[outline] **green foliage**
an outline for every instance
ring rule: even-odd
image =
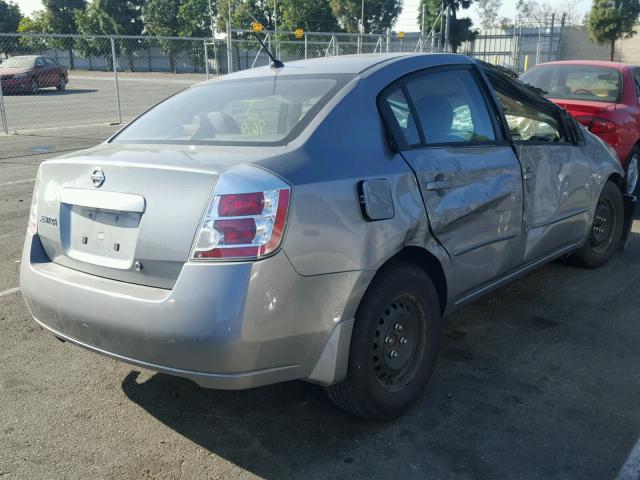
[[[209,0],[182,0],[178,10],[179,28],[179,34],[185,36],[204,37],[211,36],[211,27],[209,7]],[[211,1],[214,18],[217,14],[217,2]]]
[[[18,5],[12,2],[7,2],[4,0],[0,0],[0,32],[5,33],[14,33],[18,31],[19,26],[22,16]],[[7,53],[17,48],[18,42],[17,37],[2,37],[0,40],[0,53]]]
[[[402,8],[402,0],[364,0],[364,33],[384,33],[387,29],[391,27],[401,12]],[[362,3],[361,0],[329,0],[332,11],[337,20],[339,25],[347,32],[351,32],[355,33],[360,31],[360,24]]]
[[[329,0],[279,0],[278,17],[279,28],[286,30],[292,31],[298,28],[302,28],[306,31],[334,32],[339,30],[338,22],[333,14]]]
[[[594,0],[592,9],[589,15],[588,21],[588,25],[592,38],[599,43],[609,43],[610,47],[610,60],[614,60],[615,42],[621,38],[629,38],[635,34],[634,26],[638,19],[640,12],[640,0]]]
[[[43,0],[43,4],[45,8],[44,21],[45,27],[48,33],[65,34],[73,34],[77,33],[77,29],[75,21],[75,16],[76,12],[86,9],[86,0]]]

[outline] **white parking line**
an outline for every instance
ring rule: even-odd
[[[2,291],[0,291],[0,297],[6,296],[9,295],[16,293],[20,291],[20,289],[19,287],[15,287]]]
[[[20,180],[1,183],[0,182],[0,186],[5,186],[18,184],[34,182],[35,180],[35,178],[30,178],[28,179]]]
[[[640,477],[640,441],[639,439],[633,448],[621,470],[615,480],[638,480]]]

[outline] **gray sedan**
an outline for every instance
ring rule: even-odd
[[[388,419],[402,414],[421,394],[435,366],[444,317],[462,305],[560,256],[585,267],[601,267],[626,243],[635,199],[624,194],[624,173],[609,148],[560,109],[499,70],[463,56],[386,54],[325,58],[245,71],[192,87],[151,109],[100,146],[43,162],[38,173],[21,267],[21,289],[34,320],[58,338],[132,364],[187,378],[208,388],[241,389],[296,379],[322,384],[337,406],[362,417]]]

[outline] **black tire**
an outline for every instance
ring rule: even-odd
[[[61,75],[56,86],[56,89],[61,92],[64,92],[66,89],[66,81],[65,77]]]
[[[441,338],[441,315],[438,295],[430,278],[423,270],[408,262],[398,261],[390,264],[379,272],[368,289],[356,313],[349,355],[347,378],[342,382],[327,388],[328,395],[336,405],[347,412],[363,418],[388,420],[398,417],[412,405],[422,394],[434,369]]]
[[[39,90],[39,82],[36,76],[31,79],[31,93],[33,94],[37,94]]]
[[[607,181],[601,193],[596,209],[590,233],[586,243],[570,257],[573,262],[581,266],[589,268],[596,268],[602,266],[608,262],[618,248],[623,231],[624,217],[624,210],[623,197],[619,187],[611,181]]]

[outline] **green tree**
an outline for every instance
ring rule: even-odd
[[[17,33],[22,16],[18,5],[12,2],[7,2],[4,0],[0,0],[0,33]],[[18,43],[18,37],[0,37],[0,52],[6,54],[17,47]]]
[[[45,19],[44,21],[45,12],[41,10],[32,13],[31,17],[22,17],[20,20],[17,31],[20,33],[45,33]],[[43,37],[38,37],[24,36],[19,38],[19,45],[22,51],[29,52],[48,49],[47,38]]]
[[[597,42],[602,44],[609,43],[610,47],[610,60],[614,61],[615,43],[617,39],[624,38],[631,38],[635,33],[634,26],[640,13],[640,0],[594,0],[593,5],[588,20],[588,27],[592,37]]]
[[[302,28],[306,31],[314,32],[334,32],[339,30],[338,22],[333,14],[329,0],[279,0],[280,8],[278,8],[278,20],[279,28],[292,31],[298,28]]]
[[[58,34],[77,34],[78,32],[75,17],[77,11],[83,11],[86,7],[86,0],[43,0],[43,4],[45,8],[44,19],[43,17],[46,32]],[[68,37],[66,38],[51,38],[50,43],[55,48],[67,50],[69,58],[69,67],[74,70],[74,59],[73,54],[74,42],[73,38]]]
[[[209,7],[209,0],[182,0],[177,12],[179,23],[179,35],[183,36],[200,37],[206,37],[211,36],[211,25]],[[217,2],[211,1],[212,15],[217,15]]]
[[[365,33],[382,33],[392,26],[402,10],[402,0],[364,0],[364,18],[363,20]],[[359,0],[329,0],[333,13],[337,20],[339,25],[347,32],[359,32],[362,13],[362,2]]]
[[[76,13],[75,19],[78,30],[84,35],[121,35],[136,36],[142,34],[143,26],[141,15],[141,6],[144,0],[93,0],[85,10]],[[108,57],[109,68],[112,68],[111,49],[110,41],[106,39],[81,39],[77,42],[79,51],[85,56],[95,55]],[[116,54],[124,53],[127,57],[130,72],[134,70],[133,65],[134,52],[141,48],[141,42],[135,39],[124,39],[116,41]]]
[[[178,36],[180,31],[180,21],[178,16],[180,5],[180,0],[148,0],[143,8],[143,15],[145,30],[149,35],[164,36]],[[169,56],[170,70],[175,73],[177,72],[176,59],[179,49],[179,45],[175,40],[167,39],[160,39],[158,42],[162,50]]]

